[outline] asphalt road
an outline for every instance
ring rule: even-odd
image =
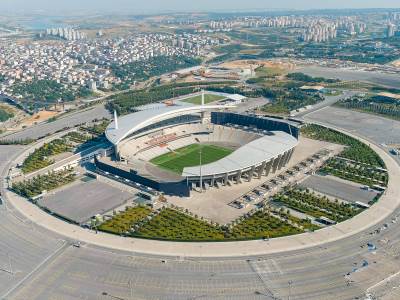
[[[352,91],[344,91],[343,94],[336,96],[325,96],[325,100],[316,104],[312,106],[312,108],[306,110],[296,114],[295,117],[302,117],[308,114],[329,106],[330,106],[343,99],[347,99],[359,93]]]
[[[11,208],[8,208],[4,203],[0,205],[0,299],[3,299],[5,294],[10,290],[18,285],[46,259],[52,256],[54,252],[62,246],[63,242],[53,234],[38,227],[27,220]],[[12,160],[16,153],[23,149],[19,146],[0,146],[0,173],[4,179],[3,171],[8,162]]]
[[[352,70],[339,69],[326,67],[312,66],[307,66],[296,70],[293,72],[301,72],[311,76],[317,77],[321,77],[338,79],[346,81],[362,81],[385,86],[392,88],[400,88],[400,78],[399,74],[391,74],[383,73]]]
[[[1,139],[8,140],[23,140],[29,138],[33,139],[37,139],[56,132],[66,127],[71,127],[88,122],[91,122],[96,119],[109,118],[111,117],[110,113],[105,109],[103,105],[99,105],[89,109],[78,112],[74,112],[58,119],[56,121],[48,123],[43,123],[36,125],[15,133],[0,137]]]
[[[243,113],[247,111],[248,110],[252,110],[263,106],[269,103],[271,101],[267,99],[260,97],[261,98],[256,98],[248,99],[248,101],[246,101],[237,105],[237,106],[235,109],[235,111],[239,113]]]
[[[10,298],[13,299],[108,299],[104,293],[122,299],[288,299],[289,295],[294,299],[352,299],[363,296],[366,289],[386,276],[383,266],[391,263],[395,269],[400,265],[393,256],[381,257],[377,254],[370,259],[370,251],[365,246],[368,241],[378,244],[378,253],[384,250],[380,247],[378,239],[391,239],[390,247],[400,247],[400,232],[393,226],[374,237],[363,235],[346,239],[342,241],[322,247],[274,255],[224,260],[172,258],[146,257],[133,253],[118,253],[86,246],[78,249],[72,247],[63,252],[57,259]],[[353,279],[355,268],[360,272],[369,272],[369,276],[361,282]],[[364,261],[368,262],[372,265],[363,267]],[[344,276],[350,272],[349,278]],[[356,281],[348,284],[352,280]]]

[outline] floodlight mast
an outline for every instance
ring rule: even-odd
[[[200,167],[199,171],[201,172],[199,172],[200,178],[200,193],[202,193],[203,187],[202,169],[202,148],[201,141],[197,138],[195,138],[196,142],[198,142],[199,146],[199,169]]]
[[[118,130],[119,128],[118,123],[117,112],[118,111],[114,110],[114,121],[115,129]]]
[[[203,189],[202,170],[202,147],[200,143],[200,149],[199,153],[200,157],[200,191],[202,194]]]

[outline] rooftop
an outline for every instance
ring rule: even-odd
[[[297,146],[298,140],[294,137],[282,131],[272,131],[273,135],[266,135],[247,144],[238,149],[231,154],[218,161],[208,164],[200,166],[184,168],[182,176],[187,177],[194,177],[209,176],[220,174],[229,173],[245,169],[277,157],[279,155]]]
[[[174,117],[192,113],[198,113],[204,111],[208,111],[226,109],[235,107],[228,105],[205,105],[203,106],[181,103],[170,106],[163,103],[156,103],[136,108],[137,112],[118,118],[118,128],[116,128],[114,121],[108,126],[105,133],[108,140],[115,145],[116,145],[131,134],[139,130],[156,122],[166,120]]]

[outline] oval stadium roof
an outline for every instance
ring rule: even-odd
[[[158,121],[162,121],[177,116],[205,111],[233,108],[235,106],[227,105],[206,105],[202,106],[197,105],[183,104],[168,106],[162,103],[158,103],[149,105],[139,107],[137,112],[118,118],[117,122],[118,124],[118,128],[116,128],[114,120],[107,128],[105,133],[106,137],[112,144],[116,145],[131,134]]]
[[[253,166],[259,165],[263,162],[273,159],[297,146],[298,140],[289,134],[281,131],[272,131],[273,135],[267,135],[253,141],[243,146],[227,156],[218,161],[208,164],[200,166],[184,168],[182,175],[184,177],[200,177],[200,175],[204,177],[236,172],[240,170],[248,169]]]

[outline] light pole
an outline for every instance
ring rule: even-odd
[[[199,161],[200,167],[199,171],[200,179],[200,193],[202,193],[202,188],[203,190],[202,184],[203,186],[202,173],[202,146],[200,140],[197,138],[195,139],[197,143],[198,143],[200,148],[199,151]]]
[[[289,280],[288,283],[289,290],[288,299],[289,300],[291,299],[291,288],[293,281],[291,280]]]
[[[133,289],[132,280],[130,279],[128,283],[129,284],[130,292],[130,299],[134,300],[132,299],[134,299],[133,296]]]
[[[8,252],[7,254],[9,262],[9,269],[11,274],[14,275],[12,266],[10,254]]]
[[[200,192],[202,193],[203,186],[202,177],[202,147],[200,143],[200,149],[199,153],[200,159],[199,157],[200,163]]]

